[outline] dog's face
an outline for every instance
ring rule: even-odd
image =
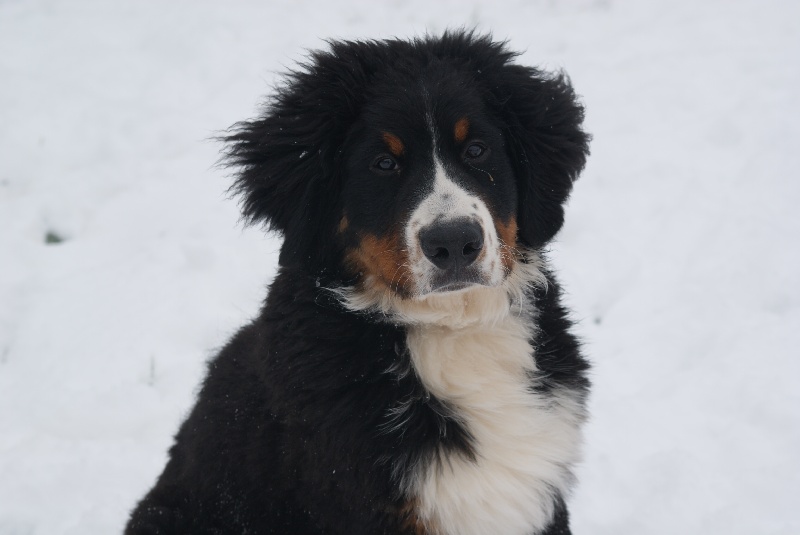
[[[368,275],[372,285],[379,285],[405,297],[422,297],[430,293],[456,291],[475,285],[496,286],[502,283],[515,262],[517,194],[515,177],[501,124],[486,108],[477,91],[462,80],[459,73],[425,73],[425,82],[413,84],[398,96],[395,88],[378,86],[374,92],[378,96],[366,102],[362,116],[353,126],[343,149],[343,178],[342,215],[337,229],[345,249],[345,260],[350,269]]]
[[[408,299],[461,291],[474,286],[499,287],[524,257],[519,250],[536,250],[548,242],[562,225],[564,203],[588,153],[588,137],[580,128],[584,114],[566,78],[515,65],[505,46],[464,32],[424,40],[332,43],[332,51],[315,53],[304,70],[291,75],[261,119],[239,124],[230,136],[229,162],[242,168],[235,186],[244,199],[244,214],[251,220],[262,220],[285,235],[280,264],[298,266],[307,272]]]

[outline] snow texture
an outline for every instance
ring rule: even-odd
[[[490,31],[525,52],[520,62],[567,70],[588,109],[587,128],[594,136],[592,156],[569,204],[566,224],[552,252],[595,369],[586,452],[571,505],[575,534],[800,534],[800,180],[800,60],[800,2],[759,0],[611,0],[319,2],[95,1],[0,0],[0,535],[120,533],[130,509],[162,469],[172,435],[191,406],[207,360],[240,325],[255,315],[275,268],[280,240],[239,223],[236,203],[225,198],[229,177],[215,166],[220,145],[210,138],[234,122],[251,116],[280,73],[328,38],[407,37],[464,25]]]

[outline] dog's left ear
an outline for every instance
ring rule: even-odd
[[[584,167],[589,151],[590,136],[582,130],[584,112],[566,75],[562,73],[549,74],[537,69],[513,64],[505,64],[502,75],[503,79],[495,90],[503,93],[495,96],[503,103],[500,111],[506,122],[511,154],[518,180],[518,225],[520,242],[537,249],[552,239],[562,226],[564,217],[563,205],[571,192],[572,184]]]

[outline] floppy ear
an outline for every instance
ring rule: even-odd
[[[324,264],[335,243],[333,236],[341,186],[337,162],[347,129],[353,123],[356,104],[352,97],[363,83],[363,72],[356,63],[333,52],[315,52],[301,70],[290,73],[267,104],[261,118],[235,124],[222,139],[229,144],[223,163],[239,170],[231,190],[240,197],[243,215],[248,223],[264,222],[269,229],[283,233],[284,241],[280,256],[281,265],[301,263],[313,270]]]
[[[585,111],[576,96],[566,75],[562,73],[549,74],[533,68],[510,64],[506,64],[503,70],[504,78],[501,89],[504,94],[501,101],[510,139],[510,149],[518,180],[518,215],[519,239],[525,244],[538,249],[553,238],[563,224],[564,214],[563,205],[571,192],[572,184],[584,167],[589,151],[590,136],[581,129]]]

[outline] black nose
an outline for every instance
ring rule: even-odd
[[[441,223],[436,223],[422,229],[419,234],[420,243],[424,254],[433,264],[443,270],[457,270],[473,263],[480,253],[483,246],[483,235],[481,226],[476,222],[470,219],[460,219]]]

